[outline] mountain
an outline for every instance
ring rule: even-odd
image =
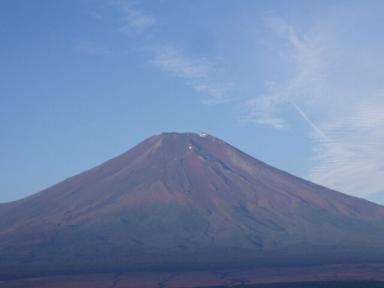
[[[340,193],[304,180],[272,167],[251,157],[219,139],[206,134],[182,133],[165,133],[148,138],[125,153],[90,170],[75,176],[29,197],[13,202],[0,205],[0,278],[83,273],[131,271],[181,271],[268,266],[384,262],[384,207],[367,201]]]

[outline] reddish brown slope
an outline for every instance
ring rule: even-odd
[[[384,207],[336,192],[303,180],[267,165],[243,153],[219,139],[208,135],[167,133],[149,138],[126,153],[82,174],[73,177],[30,197],[0,206],[0,272],[7,277],[16,271],[20,274],[62,273],[145,269],[205,269],[209,267],[239,267],[243,265],[279,265],[283,263],[324,263],[375,261],[384,261]]]

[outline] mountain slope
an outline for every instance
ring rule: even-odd
[[[251,265],[267,265],[384,261],[384,207],[319,186],[274,168],[247,155],[226,143],[210,135],[187,133],[165,133],[147,139],[129,151],[95,168],[75,176],[32,196],[0,206],[0,274],[4,277],[11,276],[129,270],[157,270],[204,269],[218,267],[239,267]]]

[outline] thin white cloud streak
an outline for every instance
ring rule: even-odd
[[[384,92],[382,84],[384,79],[374,81],[379,74],[375,75],[364,74],[360,72],[360,64],[353,52],[353,46],[342,42],[349,38],[356,42],[355,35],[337,34],[337,19],[330,29],[324,25],[318,25],[311,28],[304,33],[299,33],[290,25],[280,19],[268,19],[269,28],[279,37],[278,47],[286,47],[285,51],[278,51],[283,60],[289,63],[294,71],[288,80],[280,86],[275,85],[269,88],[269,93],[255,97],[247,103],[250,120],[257,123],[267,124],[275,128],[286,128],[290,125],[281,112],[287,105],[292,105],[305,122],[311,127],[310,135],[313,145],[313,155],[314,165],[308,177],[313,181],[346,193],[362,197],[367,197],[371,194],[384,191],[384,154],[383,150],[384,138]],[[380,62],[380,54],[370,50],[372,45],[367,44],[364,48],[364,65],[369,67],[382,66]],[[348,23],[348,18],[343,20]]]
[[[206,95],[204,103],[211,104],[217,104],[227,102],[231,100],[228,93],[233,85],[231,82],[225,81],[219,81],[215,80],[218,70],[215,63],[206,59],[187,56],[175,47],[168,45],[165,45],[154,48],[154,56],[151,62],[163,71],[175,77],[182,79],[185,83],[187,85],[197,92]]]
[[[328,139],[328,138],[320,128],[310,119],[307,115],[296,103],[292,103],[292,105],[295,109],[302,117],[319,136],[324,139]]]

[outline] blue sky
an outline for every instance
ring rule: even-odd
[[[373,199],[384,191],[384,74],[382,68],[384,64],[383,1],[288,1],[162,0],[156,1],[88,0],[48,1],[4,0],[0,2],[0,157],[0,202],[11,201],[38,191],[124,152],[146,137],[165,131],[204,131],[221,138],[255,157],[294,174],[352,195]]]

